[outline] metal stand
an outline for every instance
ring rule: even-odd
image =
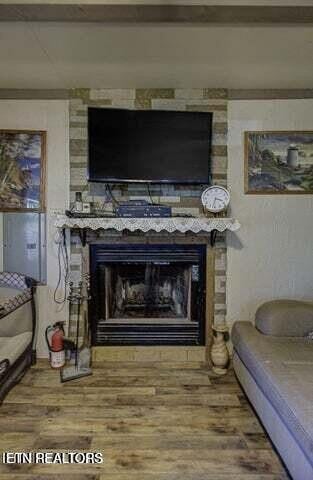
[[[81,307],[84,301],[89,302],[90,297],[89,293],[90,289],[89,282],[89,277],[86,278],[86,295],[83,295],[83,283],[81,280],[75,288],[73,282],[69,282],[70,290],[68,298],[70,309],[70,317],[71,319],[74,307],[76,305],[76,313],[77,319],[76,323],[75,344],[75,363],[64,367],[60,372],[61,382],[64,382],[92,374],[90,366],[90,345],[88,341],[88,325],[85,325],[84,338],[83,344],[81,350],[79,347],[80,319]],[[84,349],[84,354],[82,359],[82,353]]]
[[[214,247],[215,244],[218,231],[215,229],[210,232],[210,243],[211,247]]]
[[[81,227],[78,231],[79,236],[81,241],[82,246],[85,247],[87,242],[87,233],[86,229],[82,229]]]

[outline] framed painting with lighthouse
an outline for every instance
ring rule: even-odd
[[[250,194],[313,194],[313,131],[252,131],[244,133],[245,161],[245,193]]]
[[[41,212],[45,211],[45,184],[46,150],[46,132],[42,131],[18,130],[0,130],[0,211],[5,212],[20,212],[27,211]]]

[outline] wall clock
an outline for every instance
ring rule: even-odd
[[[215,185],[209,187],[204,190],[201,196],[201,201],[203,205],[204,209],[212,213],[218,213],[226,210],[229,204],[230,200],[230,195],[227,189],[221,186]]]

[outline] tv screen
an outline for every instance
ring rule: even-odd
[[[111,109],[99,108],[88,108],[89,181],[96,182],[132,182],[171,183],[208,183],[209,177],[212,119],[212,113],[167,111]]]

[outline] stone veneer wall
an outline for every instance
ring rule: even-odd
[[[100,184],[87,184],[87,112],[88,106],[94,106],[108,108],[148,109],[213,112],[212,160],[211,165],[212,183],[227,186],[227,89],[205,89],[99,89],[95,90],[83,89],[76,89],[71,92],[70,107],[70,180],[71,202],[74,201],[75,192],[80,190],[83,194],[83,200],[92,201],[99,207],[112,210],[111,198],[107,196],[104,186]],[[202,188],[198,186],[164,185],[165,186],[151,185],[150,192],[154,200],[172,206],[173,213],[187,213],[200,216],[202,212],[200,198]],[[214,322],[219,323],[225,320],[226,310],[226,251],[224,235],[219,235],[215,249],[215,264],[214,281],[215,285],[214,304]],[[70,268],[73,280],[79,279],[83,271],[87,270],[86,257],[83,253],[79,239],[72,234]],[[145,184],[124,184],[114,186],[114,195],[118,201],[139,198],[149,200],[149,193]]]

